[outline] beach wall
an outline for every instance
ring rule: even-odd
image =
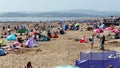
[[[120,58],[115,58],[115,59],[101,60],[89,60],[83,61],[77,60],[76,62],[76,66],[80,67],[81,68],[108,68],[109,65],[113,65],[114,68],[120,68]]]

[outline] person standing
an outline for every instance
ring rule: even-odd
[[[105,35],[103,35],[100,39],[100,45],[99,43],[100,50],[103,50],[104,52],[105,48],[104,46],[105,42]]]
[[[51,32],[49,28],[47,31],[47,36],[51,38]]]
[[[93,49],[94,43],[94,35],[95,37],[94,33],[90,38],[89,40],[91,45],[91,49]]]

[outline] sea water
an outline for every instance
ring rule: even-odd
[[[90,16],[89,18],[87,17],[0,17],[0,21],[2,22],[9,21],[36,21],[34,22],[43,21],[66,21],[75,20],[79,20],[90,19]]]

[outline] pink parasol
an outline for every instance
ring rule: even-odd
[[[120,30],[116,29],[112,29],[114,30],[110,30],[115,33],[120,33]]]
[[[97,33],[102,33],[105,32],[101,29],[94,29],[93,31]]]
[[[108,30],[113,30],[115,28],[111,27],[108,27],[104,29]]]

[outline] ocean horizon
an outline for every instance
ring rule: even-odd
[[[2,22],[13,21],[24,21],[28,22],[31,21],[35,22],[44,21],[67,21],[78,20],[82,20],[80,21],[84,20],[93,19],[98,19],[98,17],[0,17],[0,21]]]

